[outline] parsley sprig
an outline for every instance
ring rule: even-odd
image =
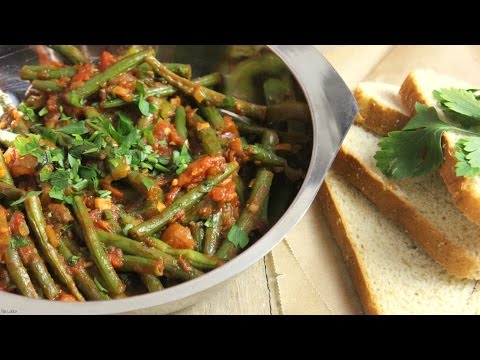
[[[452,89],[435,90],[433,94],[448,117],[448,122],[440,119],[435,108],[416,103],[416,114],[401,131],[393,131],[380,141],[378,150],[374,157],[377,162],[377,167],[388,177],[396,179],[425,175],[438,169],[443,164],[443,152],[441,140],[444,131],[453,131],[457,133],[467,135],[459,140],[456,145],[456,156],[457,160],[456,169],[456,176],[473,176],[480,175],[480,142],[478,126],[480,126],[480,100],[476,97],[477,89]]]

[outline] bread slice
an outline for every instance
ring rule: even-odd
[[[444,88],[461,88],[465,89],[472,88],[471,84],[445,75],[440,74],[430,69],[419,69],[410,73],[401,85],[399,93],[402,102],[411,115],[415,115],[415,103],[418,102],[429,106],[433,106],[442,112],[438,106],[436,100],[433,96],[433,91]]]
[[[454,204],[439,174],[435,173],[424,176],[392,181],[385,177],[376,166],[374,155],[378,148],[378,143],[381,138],[353,124],[347,135],[332,167],[348,179],[353,185],[359,189],[389,217],[398,225],[404,229],[414,241],[424,248],[427,253],[453,275],[474,279],[480,279],[480,226],[470,222]]]
[[[390,131],[402,129],[410,119],[409,111],[405,109],[398,94],[400,87],[394,85],[378,82],[361,82],[353,92],[359,106],[359,113],[355,121],[359,125],[366,127],[374,133],[384,136]]]
[[[445,131],[442,137],[442,143],[444,150],[444,162],[440,169],[440,173],[449,192],[453,200],[461,211],[473,222],[480,225],[480,177],[476,176],[468,177],[456,176],[455,169],[457,162],[455,155],[456,151],[456,142],[460,138],[455,132]],[[429,106],[435,106],[440,116],[444,117],[442,110],[437,106],[437,102],[433,97],[432,93],[434,89],[449,88],[461,88],[466,89],[475,87],[467,83],[454,79],[448,76],[441,75],[431,70],[418,70],[409,74],[402,85],[399,93],[403,103],[413,115],[415,102],[419,102]],[[371,122],[377,122],[373,118]]]
[[[365,312],[369,314],[476,314],[479,308],[478,294],[475,290],[475,281],[455,278],[448,274],[437,264],[400,229],[381,214],[377,208],[362,194],[336,173],[331,171],[322,185],[319,199],[331,230],[342,251]]]

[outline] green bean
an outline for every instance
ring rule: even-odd
[[[199,221],[200,222],[191,222],[190,228],[194,239],[196,243],[196,250],[198,251],[202,251],[203,247],[204,240],[204,236],[205,234],[203,226],[203,222]]]
[[[64,59],[67,63],[75,65],[78,64],[87,64],[88,62],[87,58],[85,56],[76,46],[72,45],[47,45],[51,48],[60,54]]]
[[[224,130],[225,124],[224,125],[224,120],[222,115],[218,110],[218,109],[212,106],[200,106],[200,110],[202,114],[210,124],[215,130],[220,131]]]
[[[307,123],[309,122],[311,117],[309,108],[306,103],[298,102],[290,102],[292,103],[287,103],[270,106],[267,109],[265,120],[272,123],[293,120],[301,121]]]
[[[185,194],[176,198],[172,204],[165,209],[158,215],[130,229],[129,234],[136,239],[142,239],[152,235],[163,227],[174,217],[181,212],[186,212],[204,197],[209,192],[216,186],[238,169],[239,164],[234,161],[228,164],[223,174],[216,175],[207,179],[200,184],[190,190]]]
[[[25,191],[17,188],[13,185],[8,184],[2,181],[0,181],[0,195],[10,200],[16,200],[22,196],[23,196],[27,193]]]
[[[203,274],[202,272],[192,267],[188,269],[183,268],[174,257],[163,252],[157,249],[151,248],[147,246],[143,243],[138,241],[132,240],[126,237],[116,234],[109,233],[104,231],[98,230],[97,233],[100,241],[101,241],[108,246],[114,246],[121,249],[124,252],[131,255],[139,256],[157,260],[162,260],[164,264],[164,272],[166,276],[177,278],[183,280],[189,280],[197,277]]]
[[[204,245],[203,252],[204,253],[211,256],[215,255],[216,251],[218,250],[220,239],[222,224],[222,212],[221,210],[211,216],[211,224],[205,231],[205,241]]]
[[[112,210],[105,210],[103,214],[105,219],[111,227],[115,233],[121,233],[122,231],[122,230],[119,224],[115,219],[113,215]]]
[[[2,182],[9,185],[14,185],[14,181],[10,174],[9,170],[5,162],[4,155],[3,157],[3,153],[0,149],[0,182]]]
[[[60,86],[55,80],[33,80],[32,83],[32,87],[38,90],[49,92],[54,92],[58,93],[63,91],[64,87]]]
[[[79,257],[82,253],[82,251],[78,243],[69,236],[63,236],[61,239],[61,243],[66,246],[69,251],[74,255]],[[72,231],[75,232],[74,229],[77,224],[73,224],[72,227]],[[79,231],[80,233],[79,235],[81,236],[81,231]]]
[[[41,66],[31,65],[26,65],[21,68],[20,74],[20,79],[25,80],[51,80],[66,77],[70,78],[77,73],[77,69],[70,67]]]
[[[238,220],[235,225],[242,231],[248,235],[254,228],[256,224],[263,205],[269,193],[273,177],[273,173],[261,167],[257,172],[256,178],[253,187],[246,205],[242,211]],[[216,254],[217,257],[223,260],[229,260],[235,256],[240,249],[227,238],[222,244]]]
[[[123,255],[123,265],[119,270],[129,272],[134,272],[159,276],[163,275],[163,261],[156,260],[137,256],[127,255]]]
[[[221,153],[222,147],[216,133],[209,123],[203,120],[198,114],[194,114],[191,121],[194,125],[195,131],[201,143],[203,148],[208,155],[215,155]]]
[[[264,82],[263,86],[266,102],[268,106],[280,104],[287,102],[295,101],[295,94],[292,83],[291,78],[285,77],[281,79],[273,78],[268,79]]]
[[[52,268],[57,277],[65,284],[75,298],[80,301],[84,301],[83,297],[77,288],[73,279],[69,272],[63,259],[50,242],[47,236],[46,229],[46,225],[42,210],[42,207],[38,196],[31,196],[24,201],[27,218],[31,228],[48,263]]]
[[[236,192],[238,196],[241,203],[243,204],[245,201],[245,185],[241,177],[238,174],[234,176],[233,179],[235,183]]]
[[[16,286],[11,277],[5,265],[0,263],[0,288],[4,289],[8,292],[10,292],[14,290]]]
[[[11,279],[21,293],[26,296],[33,298],[40,298],[32,283],[27,271],[24,266],[17,248],[11,237],[8,225],[6,211],[0,204],[0,226],[5,229],[1,232],[3,248],[0,245],[0,251],[4,251],[3,258]]]
[[[59,294],[59,290],[48,271],[33,242],[27,237],[24,238],[29,242],[25,245],[30,247],[28,257],[25,257],[23,251],[19,251],[21,257],[24,264],[29,267],[48,299],[54,300]],[[3,155],[0,150],[0,172],[2,175],[0,178],[3,182],[14,186],[14,182],[4,161]],[[6,218],[2,218],[1,221],[4,227],[8,226]],[[2,207],[0,216],[4,216],[4,210]],[[20,193],[19,189],[16,190]]]
[[[191,65],[187,64],[171,63],[165,63],[165,65],[169,70],[178,75],[184,78],[189,79],[190,79],[192,74],[192,70]],[[149,64],[145,63],[144,63],[137,67],[137,70],[142,74],[143,74],[150,71],[153,72],[152,68]]]
[[[70,92],[65,95],[65,100],[69,103],[77,107],[81,107],[84,100],[98,91],[103,84],[111,80],[121,74],[131,70],[143,62],[146,55],[153,55],[153,49],[148,49],[131,55],[120,60],[103,71],[86,81],[83,86]]]
[[[287,160],[283,158],[278,156],[273,152],[266,149],[258,144],[250,145],[245,149],[247,153],[251,154],[253,159],[259,162],[264,166],[283,167],[287,165]]]
[[[145,92],[145,97],[155,96],[158,97],[164,97],[171,96],[177,94],[177,90],[175,87],[168,85],[158,87],[146,89]],[[218,84],[222,82],[222,76],[218,73],[213,73],[208,75],[191,80],[195,83],[207,87],[211,87]],[[101,104],[102,109],[109,109],[125,105],[130,103],[120,99],[114,99]],[[139,102],[139,94],[134,94],[132,102]]]
[[[204,100],[211,105],[219,107],[223,107],[234,112],[244,114],[262,120],[266,118],[267,108],[264,106],[250,103],[239,99],[228,97],[220,93],[214,91],[203,86],[199,86],[192,81],[182,78],[168,70],[164,64],[160,63],[157,59],[152,56],[147,56],[144,60],[153,67],[154,71],[164,78],[167,82],[176,87],[186,94],[194,97],[199,103],[203,103]]]
[[[99,240],[87,208],[83,202],[83,196],[74,196],[73,203],[73,208],[77,219],[80,225],[83,236],[91,255],[101,274],[107,286],[107,290],[116,295],[124,293],[125,286],[121,281],[109,260],[106,253]]]
[[[184,106],[179,106],[176,108],[175,115],[175,127],[180,137],[184,140],[188,139],[187,138],[186,116],[186,115]]]
[[[254,101],[259,98],[257,89],[258,87],[255,80],[260,76],[271,75],[275,75],[285,70],[285,66],[278,56],[272,53],[267,53],[257,57],[251,58],[241,62],[232,70],[226,80],[225,89],[225,94],[244,99],[248,101]]]
[[[95,283],[90,276],[83,265],[84,264],[76,264],[72,271],[72,275],[75,281],[80,289],[85,295],[89,300],[108,300],[109,296],[98,289]],[[61,237],[59,240],[58,250],[63,257],[66,262],[70,263],[74,257],[74,253],[70,250],[66,241],[65,240],[69,237]]]
[[[173,248],[166,243],[159,239],[152,237],[148,237],[145,241],[146,244],[163,252],[169,255],[177,257],[181,256],[189,261],[193,265],[203,270],[209,270],[214,268],[222,264],[223,262],[217,258],[213,256],[206,255],[191,249],[179,249]]]
[[[28,255],[25,256],[23,251],[19,250],[20,255],[24,264],[29,268],[31,272],[38,282],[43,292],[48,299],[53,300],[57,298],[60,294],[59,288],[58,288],[50,274],[43,260],[40,256],[32,241],[27,237],[24,238],[29,242],[24,246],[29,246]]]
[[[164,287],[160,280],[156,276],[148,274],[139,274],[140,278],[142,282],[145,286],[147,288],[148,292],[154,292],[159,291],[164,289]]]
[[[22,295],[32,298],[40,298],[36,291],[27,272],[27,271],[23,265],[18,252],[12,245],[8,245],[5,252],[4,260],[10,275],[13,281]]]
[[[127,179],[128,183],[136,190],[147,197],[148,200],[157,200],[162,196],[163,192],[161,188],[156,184],[154,180],[147,175],[141,173],[137,171],[132,171],[128,174]]]
[[[276,132],[272,130],[268,130],[263,133],[262,138],[262,145],[265,149],[274,153],[275,149],[279,142],[278,136]],[[270,192],[269,192],[262,206],[259,219],[262,226],[266,226],[265,227],[269,225],[268,218],[268,208],[269,204]]]

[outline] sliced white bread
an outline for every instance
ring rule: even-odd
[[[424,176],[393,181],[385,177],[376,166],[374,155],[378,148],[378,143],[381,138],[353,124],[332,167],[346,178],[380,208],[380,210],[406,231],[413,240],[423,247],[426,252],[449,272],[454,275],[473,279],[480,279],[480,226],[470,222],[454,204],[440,176],[436,173]]]
[[[454,202],[464,213],[470,220],[480,225],[480,177],[476,176],[468,177],[456,176],[455,169],[457,161],[455,156],[456,150],[456,143],[459,138],[456,132],[446,131],[442,137],[442,143],[444,150],[444,163],[440,169],[440,173],[449,192]],[[409,74],[403,83],[399,92],[402,102],[408,109],[413,116],[414,112],[414,106],[416,102],[436,107],[440,116],[444,116],[442,110],[437,106],[437,102],[432,95],[433,90],[444,88],[464,88],[462,89],[475,88],[470,84],[457,80],[448,76],[441,75],[431,70],[418,70]]]
[[[361,301],[364,311],[368,314],[477,314],[479,307],[478,295],[475,289],[475,281],[454,278],[437,264],[400,229],[390,221],[360,192],[332,170],[325,180],[320,191],[320,200],[332,234],[340,246]]]
[[[361,82],[353,92],[359,106],[359,112],[355,120],[356,123],[367,128],[377,134],[384,136],[389,132],[395,130],[399,130],[404,127],[411,117],[408,110],[404,107],[398,94],[401,87],[389,84],[378,82]]]

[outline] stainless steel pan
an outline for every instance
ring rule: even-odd
[[[66,303],[43,300],[34,300],[18,295],[0,292],[0,309],[21,314],[96,314],[119,313],[152,307],[156,307],[156,312],[168,313],[187,307],[213,291],[221,291],[220,285],[240,273],[259,260],[276,246],[298,222],[310,206],[337,152],[342,141],[352,122],[357,110],[356,104],[347,86],[328,62],[313,46],[297,45],[273,45],[267,47],[283,60],[296,79],[311,113],[313,145],[308,172],[301,188],[285,214],[262,238],[233,260],[219,268],[203,276],[160,292],[105,302]],[[30,47],[22,46],[0,46],[0,88],[18,99],[22,97],[26,88],[26,83],[18,80],[19,68],[26,63],[36,63],[37,57]],[[189,62],[197,74],[204,74],[212,70],[226,47],[222,46],[183,46],[157,46],[162,61]],[[89,46],[88,50],[93,53],[97,52],[102,46]]]

